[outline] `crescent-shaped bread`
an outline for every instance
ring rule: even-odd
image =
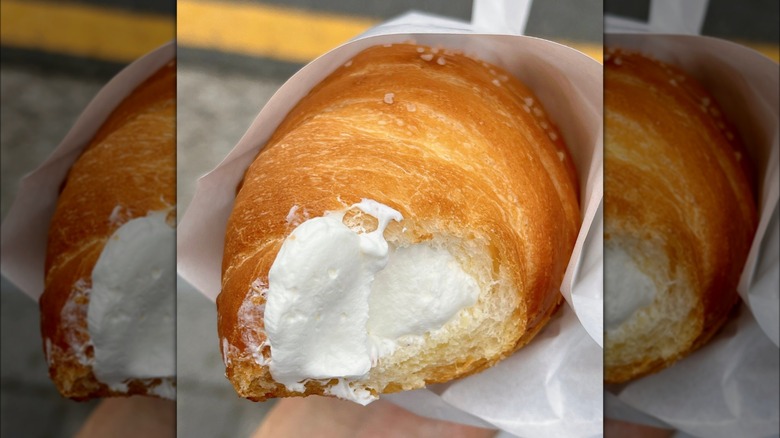
[[[94,353],[87,327],[87,310],[90,297],[91,273],[110,236],[123,224],[132,219],[145,216],[151,211],[172,211],[175,201],[175,117],[176,63],[171,61],[133,91],[111,114],[72,167],[63,185],[49,229],[45,268],[45,289],[40,301],[42,335],[50,376],[63,396],[81,400],[97,397],[142,394],[163,383],[171,385],[175,382],[171,375],[153,379],[135,379],[128,381],[128,392],[112,390],[96,379],[91,366]],[[171,213],[167,221],[173,226],[175,220]]]
[[[445,327],[445,339],[427,339],[422,345],[400,347],[373,367],[363,384],[374,395],[418,388],[430,383],[443,382],[484,370],[529,342],[550,318],[561,302],[560,286],[578,231],[580,221],[575,168],[560,134],[530,89],[500,68],[452,51],[409,44],[370,47],[336,70],[309,92],[289,113],[246,172],[227,225],[223,264],[222,290],[218,298],[218,331],[227,374],[239,395],[257,401],[273,397],[331,394],[337,379],[305,382],[305,392],[291,391],[273,379],[266,363],[272,352],[265,343],[264,316],[269,271],[284,240],[301,221],[346,208],[366,197],[398,210],[405,218],[388,226],[383,234],[392,247],[400,248],[424,242],[447,249],[480,286],[479,297],[468,317]],[[349,210],[343,222],[355,230],[375,230],[377,220]]]
[[[716,102],[695,79],[675,67],[630,51],[610,49],[605,64],[605,242],[605,382],[620,383],[663,369],[702,345],[722,326],[738,299],[736,288],[757,224],[756,207],[751,187],[749,161],[736,130],[724,117]],[[635,300],[641,288],[649,290],[648,303],[621,319],[615,303]],[[630,278],[620,276],[634,269],[642,273]],[[640,286],[641,278],[645,278],[646,286]]]

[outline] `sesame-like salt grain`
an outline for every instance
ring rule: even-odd
[[[501,84],[499,80],[497,79],[493,79],[492,82],[495,86],[500,86]]]
[[[348,61],[344,64],[344,67],[350,67],[354,61],[350,60]]]
[[[395,93],[387,93],[384,95],[384,99],[383,99],[386,104],[393,104],[394,94]]]
[[[551,131],[547,133],[549,137],[552,141],[556,141],[558,137],[556,133]]]
[[[565,157],[565,154],[561,151],[557,151],[557,154],[560,160],[560,161],[564,161]]]
[[[443,57],[439,57],[437,60],[437,64],[442,65],[442,66],[446,64],[446,62],[444,58]]]
[[[426,53],[428,54],[423,54],[420,56],[423,60],[427,61],[431,61],[433,59],[434,55],[430,53]]]
[[[406,106],[407,111],[411,112],[415,112],[416,110],[416,105],[412,103],[407,103]]]
[[[419,53],[424,53],[425,51],[426,50],[422,47],[419,47],[415,50]]]

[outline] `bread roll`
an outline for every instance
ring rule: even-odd
[[[72,167],[63,185],[49,229],[45,268],[45,290],[40,300],[42,337],[51,377],[64,397],[82,400],[97,397],[139,394],[172,397],[175,373],[140,377],[120,375],[125,371],[133,373],[132,366],[143,370],[149,362],[173,363],[175,326],[168,309],[174,309],[175,289],[169,286],[175,265],[173,236],[175,195],[175,61],[171,61],[131,93],[112,113]],[[101,370],[96,369],[104,352],[107,358],[128,369],[114,371],[118,380],[106,382],[100,380]],[[100,280],[109,291],[99,297],[93,277],[99,270],[105,279]],[[156,240],[154,249],[130,247],[147,241]],[[164,344],[146,348],[143,344],[152,336]],[[117,282],[126,283],[128,290],[124,290]],[[113,332],[108,327],[123,328]],[[157,253],[149,258],[149,250]],[[96,300],[104,301],[97,307]]]
[[[755,203],[751,189],[749,163],[737,132],[725,118],[714,99],[692,78],[677,68],[632,52],[612,48],[607,54],[605,66],[605,102],[606,124],[605,153],[605,381],[612,383],[623,382],[663,369],[704,344],[723,324],[738,299],[736,288],[757,224]]]
[[[532,340],[562,302],[559,289],[579,228],[576,172],[561,135],[531,91],[502,69],[451,51],[409,44],[370,47],[334,71],[292,109],[246,172],[227,225],[221,291],[217,300],[219,338],[228,376],[239,395],[259,402],[268,398],[316,394],[336,396],[366,404],[382,393],[408,390],[469,375],[491,366]]]

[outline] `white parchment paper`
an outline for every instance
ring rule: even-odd
[[[376,45],[413,40],[419,44],[446,47],[504,67],[534,90],[553,120],[559,125],[578,169],[583,226],[561,290],[569,302],[531,344],[497,366],[477,375],[446,384],[385,397],[419,414],[469,424],[495,427],[523,437],[560,436],[583,437],[600,435],[602,431],[601,305],[592,304],[601,298],[601,271],[600,206],[602,194],[602,112],[602,65],[579,52],[551,41],[513,35],[472,34],[469,24],[421,14],[411,14],[388,23],[314,60],[283,85],[262,110],[239,143],[215,169],[199,179],[194,197],[178,228],[178,273],[213,301],[220,291],[220,271],[226,223],[233,204],[235,189],[245,170],[287,113],[313,86],[365,48]],[[587,331],[582,323],[592,324]]]
[[[620,402],[688,434],[705,437],[763,437],[778,433],[780,409],[778,351],[780,301],[778,251],[778,193],[780,189],[780,174],[778,158],[779,81],[777,63],[750,49],[721,39],[691,35],[635,34],[605,34],[605,45],[632,49],[680,67],[700,81],[719,103],[729,120],[735,124],[751,158],[759,185],[758,202],[760,221],[738,289],[743,301],[739,315],[708,345],[664,371],[625,385],[608,388],[617,400],[611,400],[607,413],[610,417],[639,422],[653,422],[625,414],[625,410],[610,408]]]
[[[3,223],[0,241],[0,269],[3,275],[37,302],[44,290],[44,265],[49,224],[55,209],[60,187],[70,168],[97,131],[115,108],[138,86],[175,57],[176,51],[174,40],[158,48],[127,66],[106,84],[87,106],[63,140],[40,166],[22,178],[17,194]]]

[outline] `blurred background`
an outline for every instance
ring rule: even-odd
[[[0,125],[0,151],[2,166],[2,187],[0,213],[4,219],[14,198],[20,178],[38,166],[62,140],[81,112],[105,83],[132,61],[175,37],[175,1],[135,0],[28,1],[0,0]],[[80,403],[62,398],[49,378],[41,343],[38,304],[2,277],[0,297],[0,345],[2,349],[0,356],[0,434],[4,437],[72,437],[96,405],[96,401]]]
[[[0,0],[0,125],[0,148],[2,167],[1,217],[6,216],[21,176],[36,167],[53,150],[94,95],[123,66],[177,35],[179,44],[178,109],[178,202],[180,218],[189,204],[197,178],[215,166],[237,142],[276,89],[306,62],[385,20],[415,9],[469,22],[473,0],[179,0],[82,0],[38,1]],[[274,402],[254,403],[238,398],[224,375],[224,366],[219,355],[215,305],[183,281],[178,282],[178,428],[180,437],[249,437]],[[38,305],[3,278],[1,299],[0,432],[2,436],[50,437],[72,436],[95,405],[61,399],[48,377],[40,343]],[[650,0],[535,0],[531,9],[526,34],[562,42],[600,60],[602,49],[602,11],[646,21]],[[735,40],[778,60],[777,31],[778,3],[774,0],[747,1],[711,0],[702,33]]]
[[[780,2],[773,0],[708,0],[706,13],[701,30],[701,35],[716,37],[732,41],[752,48],[777,62],[780,58],[778,43],[780,39],[778,24],[778,17],[780,13]],[[649,20],[650,6],[651,0],[604,0],[604,14],[645,23]]]
[[[780,3],[775,0],[708,0],[700,30],[702,35],[725,39],[751,48],[776,62],[780,59],[778,44],[780,40],[780,27],[777,22],[780,11]],[[608,392],[605,396],[605,437],[628,436],[626,431],[631,432],[633,437],[640,430],[648,436],[673,436],[677,438],[691,438],[687,433],[669,431],[670,426],[651,416],[622,402],[615,396]],[[651,0],[604,0],[605,19],[609,20],[616,17],[638,23],[648,23],[650,19]],[[697,395],[691,391],[690,397],[683,400],[689,407],[698,408],[703,415],[710,405],[699,406],[692,401],[697,399]],[[646,429],[617,429],[621,427],[636,427],[637,424],[655,426],[662,429],[650,430]],[[621,389],[622,385],[614,385],[607,390],[617,394]],[[631,419],[633,426],[611,419]],[[774,405],[770,399],[761,404],[768,407]],[[695,425],[695,418],[685,418]],[[730,373],[738,375],[736,370],[730,368]],[[749,414],[745,412],[739,413],[746,418]],[[716,406],[718,401],[712,400],[712,406]]]
[[[179,0],[177,5],[178,69],[178,196],[179,218],[183,216],[193,194],[197,178],[217,165],[238,141],[271,96],[289,77],[307,62],[382,22],[412,10],[435,14],[464,21],[471,21],[472,0],[329,0],[325,1],[307,0],[221,1]],[[224,374],[224,367],[218,346],[215,304],[179,278],[178,291],[178,434],[183,437],[249,437],[275,402],[256,403],[238,398]],[[534,0],[525,33],[568,44],[600,61],[602,53],[602,0]]]

